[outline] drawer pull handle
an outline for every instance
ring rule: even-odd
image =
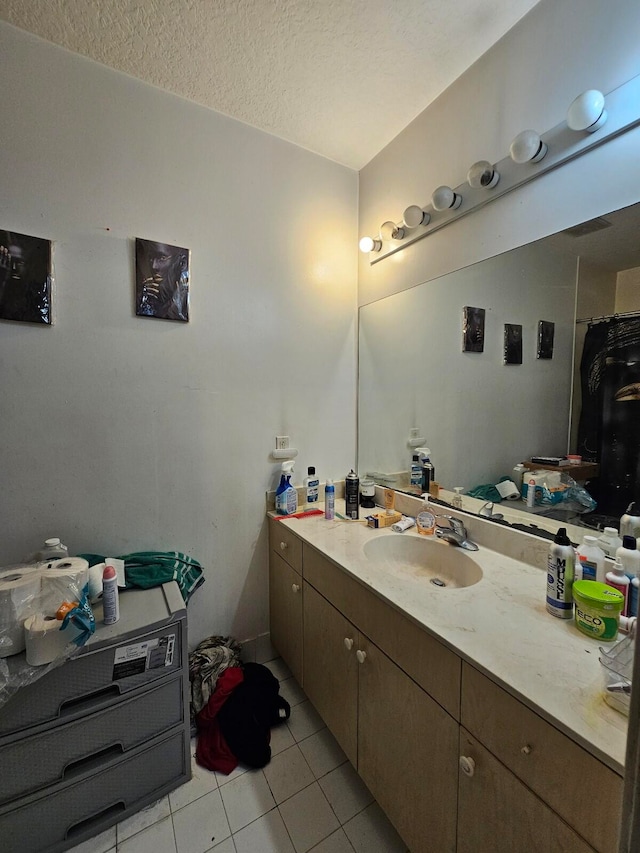
[[[285,551],[287,549],[288,545],[289,544],[281,540],[280,545],[280,547],[281,551]]]
[[[459,764],[460,768],[465,775],[470,778],[474,775],[475,769],[475,762],[473,758],[465,756],[460,756],[459,760]]]
[[[354,641],[352,638],[344,638],[344,644],[347,650],[349,651],[352,649]]]
[[[361,650],[357,650],[356,653],[356,657],[358,661],[360,664],[364,663],[364,662],[366,658],[366,652],[365,652]]]
[[[524,755],[528,755],[532,752],[532,748],[531,746],[527,744],[521,748],[521,753]]]
[[[292,585],[292,589],[293,593],[298,593],[300,590],[300,585],[293,583]]]

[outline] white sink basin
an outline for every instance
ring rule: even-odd
[[[372,563],[387,568],[389,572],[401,574],[430,581],[434,588],[447,589],[463,588],[473,585],[482,579],[484,573],[476,561],[465,551],[438,540],[415,535],[399,534],[378,537],[370,540],[364,544],[364,555]]]

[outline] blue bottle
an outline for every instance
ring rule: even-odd
[[[297,510],[297,492],[291,483],[291,478],[293,471],[294,461],[282,462],[281,471],[281,479],[275,494],[275,509],[278,514],[286,515],[295,513]]]

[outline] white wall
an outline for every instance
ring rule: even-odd
[[[596,87],[607,93],[640,73],[637,39],[640,28],[640,4],[635,0],[543,0],[362,170],[360,184],[360,235],[375,233],[384,220],[399,220],[408,204],[428,204],[433,189],[443,182],[455,186],[463,182],[470,165],[478,159],[500,160],[507,155],[511,140],[526,127],[545,132],[564,120],[569,103],[583,90]],[[359,301],[361,305],[609,211],[638,201],[640,180],[640,130],[636,130],[498,200],[371,267],[365,254],[360,256]]]
[[[616,313],[622,313],[640,310],[640,267],[634,268],[622,271],[617,274],[617,279],[615,309]]]
[[[357,173],[233,120],[194,105],[0,24],[2,103],[0,178],[0,227],[54,240],[56,322],[52,328],[3,321],[0,330],[1,565],[19,559],[49,535],[60,535],[72,550],[117,554],[146,548],[183,550],[202,561],[208,580],[190,604],[190,642],[212,633],[233,632],[239,639],[267,630],[267,560],[264,491],[276,485],[276,464],[268,459],[277,434],[288,434],[300,453],[295,477],[300,481],[313,463],[321,476],[339,478],[353,465],[355,453],[355,353]],[[191,321],[187,324],[135,317],[133,306],[133,240],[137,236],[191,248]]]

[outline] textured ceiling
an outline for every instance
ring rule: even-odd
[[[360,169],[532,7],[538,0],[232,0],[15,0],[0,0],[0,18],[47,40],[352,167]]]

